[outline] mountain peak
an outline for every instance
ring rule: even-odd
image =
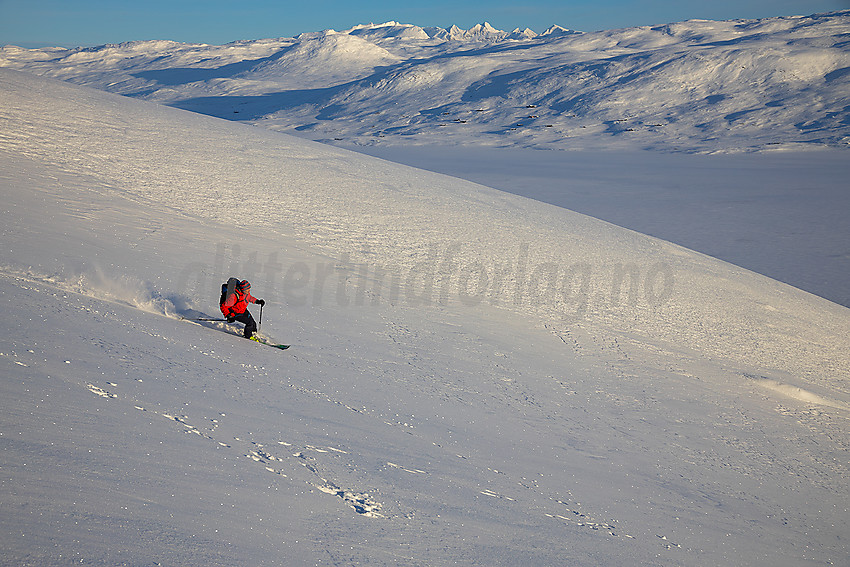
[[[431,36],[457,41],[468,40],[498,40],[505,39],[509,33],[495,28],[487,21],[475,25],[468,30],[464,30],[456,25],[452,25],[448,30],[444,30],[444,34],[437,33]]]
[[[517,40],[532,39],[538,36],[538,34],[529,28],[526,27],[524,30],[520,30],[517,26],[507,37],[507,39],[513,39]]]
[[[583,33],[574,30],[568,29],[558,25],[552,25],[540,35],[550,37],[554,37],[562,35],[573,35]]]
[[[380,24],[361,24],[343,32],[349,35],[359,36],[365,39],[377,40],[389,38],[396,38],[412,40],[423,39],[429,39],[430,35],[422,28],[418,26],[410,24],[405,24],[394,21],[390,21]]]

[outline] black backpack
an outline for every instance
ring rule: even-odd
[[[222,284],[221,289],[220,306],[223,304],[228,296],[235,291],[236,287],[240,282],[237,278],[230,277],[227,282]]]

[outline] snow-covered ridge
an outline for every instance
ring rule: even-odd
[[[427,28],[395,22],[354,26],[347,30],[304,33],[296,37],[235,42],[217,47],[154,41],[85,48],[24,50],[13,46],[0,49],[0,65],[233,120],[239,120],[325,142],[357,144],[466,143],[560,149],[626,147],[698,152],[741,151],[828,146],[846,148],[850,139],[850,56],[845,32],[850,26],[850,11],[809,16],[727,21],[699,20],[582,34],[554,25],[539,35],[531,30],[498,31],[485,22],[470,28]]]

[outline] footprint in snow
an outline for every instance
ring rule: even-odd
[[[117,394],[114,394],[110,392],[92,384],[87,384],[86,386],[89,391],[96,395],[106,398],[118,398]]]

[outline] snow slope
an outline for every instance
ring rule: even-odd
[[[847,309],[720,261],[571,212],[450,178],[278,134],[0,69],[0,188],[3,194],[0,276],[6,328],[0,339],[0,551],[14,565],[114,564],[229,565],[356,564],[573,565],[839,564],[847,557],[848,403]],[[178,316],[215,315],[218,284],[229,275],[248,277],[265,300],[262,334],[295,345],[283,352],[245,341],[219,323],[193,324]]]
[[[850,11],[809,16],[727,21],[698,20],[648,27],[581,33],[554,26],[539,36],[530,31],[503,32],[485,23],[468,30],[421,27],[393,22],[355,26],[349,30],[307,33],[294,38],[238,42],[218,47],[158,41],[69,49],[52,48],[29,50],[8,46],[0,50],[0,66],[11,67],[216,116],[244,121],[318,140],[339,140],[362,145],[462,143],[555,149],[636,148],[709,153],[824,146],[845,148],[850,137],[850,51],[846,48]]]

